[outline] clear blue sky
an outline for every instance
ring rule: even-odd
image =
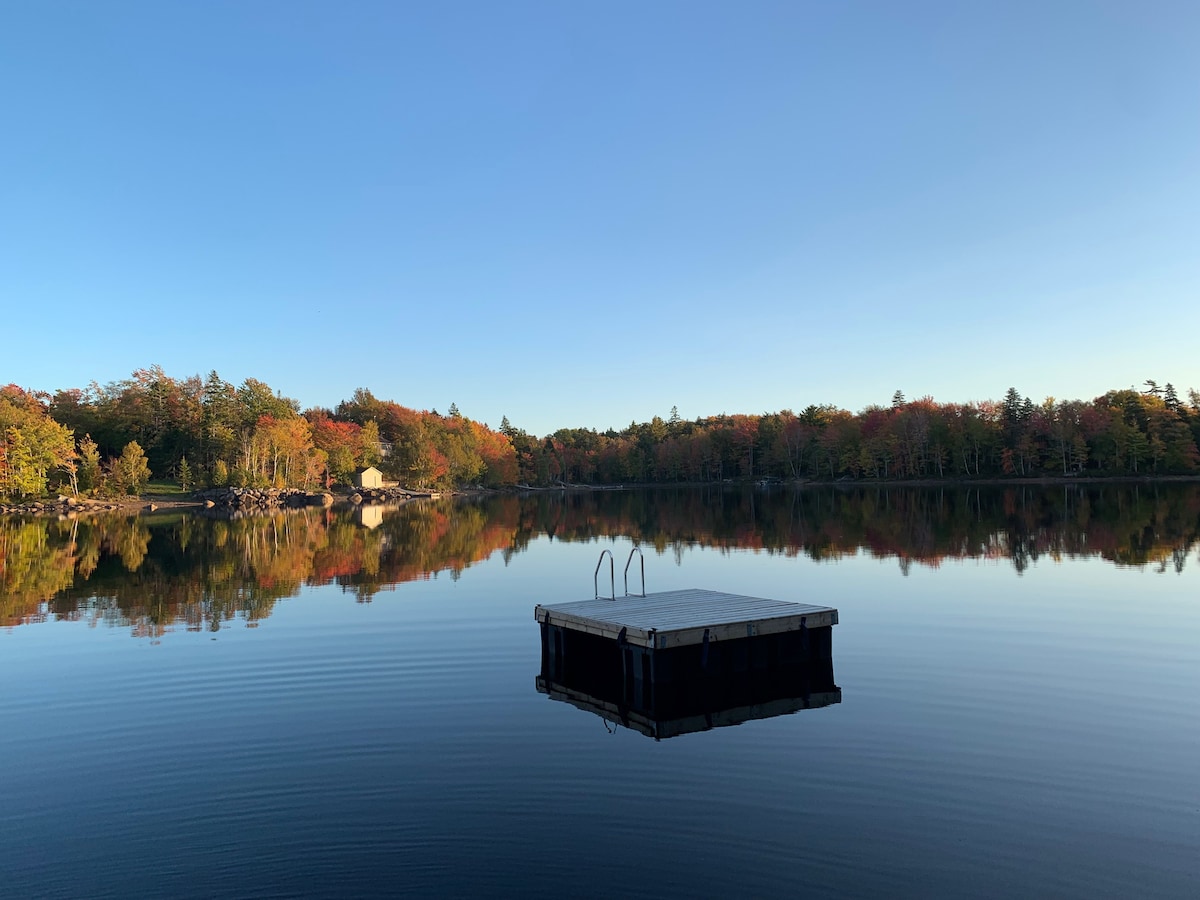
[[[459,409],[495,426],[502,416],[538,435],[563,426],[618,427],[678,408],[684,417],[833,403],[852,410],[889,401],[896,389],[945,401],[999,399],[1010,384],[1032,397],[1084,398],[1151,379],[1200,389],[1200,52],[1200,3],[920,3],[792,2],[155,3],[6,3],[0,18],[0,381],[46,390],[111,381],[156,362],[177,378],[215,369],[230,382],[255,377],[308,405],[332,405],[360,386],[414,408]]]

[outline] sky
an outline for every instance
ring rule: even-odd
[[[890,401],[896,390],[949,403],[1001,398],[1009,385],[1034,398],[1085,399],[1150,379],[1200,389],[1200,53],[1200,5],[1193,2],[604,2],[105,2],[5,4],[0,10],[0,381],[46,391],[118,380],[155,363],[177,378],[217,371],[231,383],[254,377],[307,406],[334,406],[360,386],[412,408],[445,410],[543,435],[561,427],[618,428],[678,409],[684,418],[833,404],[853,411]]]

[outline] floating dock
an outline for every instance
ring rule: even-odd
[[[646,594],[642,593],[572,602],[536,605],[534,615],[541,628],[542,670],[535,686],[541,692],[658,738],[840,702],[841,693],[832,680],[832,628],[838,621],[837,609],[694,588]]]

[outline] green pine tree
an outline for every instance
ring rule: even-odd
[[[178,469],[178,478],[182,489],[186,492],[190,490],[194,484],[194,476],[190,465],[185,454],[181,459]]]

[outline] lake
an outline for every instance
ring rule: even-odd
[[[1200,485],[1105,484],[1031,488],[662,489],[422,502],[392,509],[309,510],[226,520],[179,513],[84,519],[0,519],[0,892],[6,897],[249,897],[396,894],[471,896],[1200,896]],[[600,551],[615,554],[617,595],[632,546],[643,547],[648,591],[694,587],[837,607],[831,658],[838,700],[807,708],[750,703],[725,726],[720,709],[666,740],[537,690],[543,659],[534,605],[592,598]]]

